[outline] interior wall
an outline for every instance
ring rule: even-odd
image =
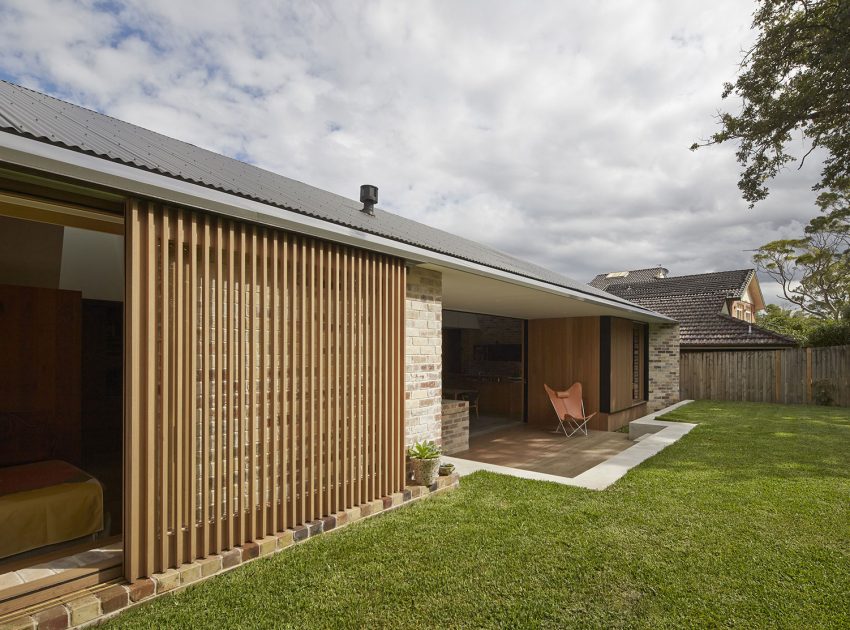
[[[547,429],[554,427],[557,423],[555,413],[543,387],[544,383],[557,390],[564,390],[577,381],[582,383],[586,413],[598,412],[599,408],[600,374],[600,321],[598,317],[579,317],[536,320],[528,320],[528,424],[533,427]]]
[[[0,284],[79,291],[83,299],[102,300],[117,302],[123,301],[123,236],[41,222],[0,216]]]
[[[65,227],[61,256],[61,267],[58,288],[80,290],[84,299],[119,302],[123,301],[124,274],[123,269],[123,236],[75,228]]]
[[[450,389],[468,389],[478,393],[478,411],[481,415],[519,420],[523,419],[524,384],[523,379],[523,342],[524,320],[482,314],[447,312],[452,314],[444,320],[443,343],[443,387]]]
[[[81,466],[81,407],[80,398],[81,358],[81,301],[79,292],[5,285],[0,285],[0,466],[20,464],[51,459],[61,459]]]
[[[476,354],[476,347],[491,345],[516,345],[521,346],[523,342],[523,320],[485,315],[475,315],[479,326],[472,328],[459,328],[460,354],[460,373],[467,376],[473,375],[521,377],[523,369],[520,350],[520,360],[515,361],[505,360],[490,360]]]
[[[61,226],[0,216],[0,284],[56,289],[59,285],[63,242],[63,227]]]

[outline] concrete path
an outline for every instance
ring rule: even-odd
[[[447,456],[442,457],[443,462],[454,464],[458,473],[463,476],[482,470],[524,478],[551,482],[597,490],[605,489],[623,476],[631,469],[678,440],[697,425],[691,423],[658,421],[655,418],[690,402],[685,400],[652,414],[642,417],[630,423],[630,439],[642,438],[632,446],[573,478]]]

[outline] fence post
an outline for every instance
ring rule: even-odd
[[[813,400],[813,388],[812,373],[813,369],[812,362],[812,348],[806,348],[806,400],[808,404],[811,404]]]
[[[775,352],[775,373],[774,396],[774,403],[781,403],[782,383],[782,350],[777,349]]]

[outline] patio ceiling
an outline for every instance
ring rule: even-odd
[[[672,320],[637,307],[621,306],[604,304],[594,296],[568,295],[558,287],[542,285],[535,287],[505,279],[499,279],[433,264],[423,264],[423,268],[442,272],[443,288],[443,308],[454,310],[525,319],[535,319],[592,316],[617,316],[645,322],[668,322]]]

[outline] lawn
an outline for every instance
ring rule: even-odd
[[[846,409],[737,403],[699,402],[677,409],[667,418],[700,423],[689,435],[635,469],[610,488],[600,492],[485,473],[464,478],[460,489],[321,537],[123,614],[109,625],[129,628],[230,627],[601,627],[730,627],[849,628],[850,616],[850,412]]]

